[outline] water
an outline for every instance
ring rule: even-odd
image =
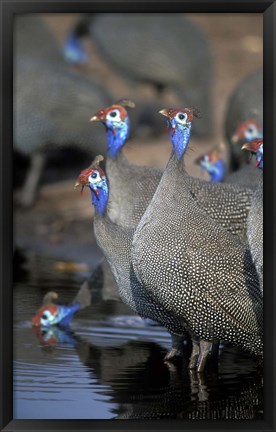
[[[102,300],[99,286],[93,287],[94,304],[77,314],[68,330],[61,330],[57,326],[44,332],[32,330],[30,319],[40,305],[44,294],[51,289],[57,291],[62,301],[69,302],[75,295],[81,283],[88,274],[80,271],[57,271],[56,261],[29,254],[26,261],[20,263],[16,270],[14,290],[14,419],[147,419],[151,418],[208,419],[261,419],[263,415],[262,386],[262,376],[255,362],[244,353],[230,347],[224,347],[221,353],[218,370],[211,370],[203,374],[190,373],[187,369],[189,346],[184,347],[184,359],[173,364],[165,364],[163,358],[170,345],[170,336],[162,328],[148,324],[131,314],[125,306],[114,300]]]

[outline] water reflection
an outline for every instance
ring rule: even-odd
[[[173,363],[164,363],[163,358],[170,344],[170,335],[160,327],[143,324],[130,315],[123,317],[124,306],[114,301],[100,301],[81,313],[74,320],[71,327],[62,328],[54,327],[45,330],[31,329],[30,317],[41,300],[33,286],[28,285],[29,278],[23,280],[15,285],[15,314],[16,318],[14,334],[14,395],[15,407],[14,418],[75,418],[156,419],[167,418],[190,419],[262,419],[262,376],[255,362],[247,355],[230,347],[225,347],[221,354],[218,371],[210,370],[203,374],[192,373],[188,371],[187,366],[190,350],[188,346],[184,347],[184,360]],[[47,286],[47,290],[59,288],[65,297],[72,298],[72,291],[77,290],[80,275],[67,280],[63,288],[61,282],[65,280],[64,274],[60,278],[56,277],[55,285]]]
[[[185,353],[184,361],[172,364],[163,362],[164,350],[161,346],[153,342],[130,341],[118,346],[99,347],[84,340],[68,327],[64,329],[55,328],[44,330],[35,330],[43,350],[54,349],[54,345],[67,344],[73,345],[80,360],[91,372],[91,377],[96,375],[98,383],[104,388],[103,394],[110,397],[110,401],[115,403],[119,406],[112,410],[116,418],[138,419],[161,418],[206,419],[255,419],[261,402],[261,378],[257,371],[251,375],[246,374],[246,360],[237,363],[235,374],[226,372],[233,360],[233,351],[224,353],[224,366],[220,375],[215,372],[199,374],[187,370],[189,352]]]

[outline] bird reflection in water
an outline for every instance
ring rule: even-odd
[[[39,327],[33,329],[40,342],[42,350],[48,354],[55,355],[56,347],[68,344],[74,348],[81,363],[87,367],[92,376],[92,382],[96,379],[101,388],[101,393],[108,396],[110,402],[118,404],[113,411],[115,419],[159,419],[163,418],[182,419],[212,419],[216,420],[237,419],[254,419],[262,417],[262,377],[256,366],[249,357],[242,357],[240,352],[225,348],[221,356],[220,373],[208,369],[203,373],[199,373],[186,369],[190,352],[184,353],[184,358],[171,362],[164,362],[164,348],[154,342],[132,341],[125,342],[118,346],[98,346],[85,340],[68,327],[53,326],[48,328]]]

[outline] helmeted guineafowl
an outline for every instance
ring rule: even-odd
[[[119,294],[124,303],[125,303],[143,318],[149,318],[165,326],[172,335],[172,349],[167,354],[166,359],[173,357],[178,351],[180,342],[187,333],[184,327],[168,312],[164,308],[151,298],[151,296],[138,281],[133,272],[131,260],[131,246],[134,230],[133,228],[127,228],[116,224],[109,218],[109,188],[107,178],[103,170],[99,167],[99,163],[104,157],[98,156],[89,168],[82,171],[76,183],[75,187],[83,187],[87,186],[91,189],[92,202],[95,208],[94,223],[94,229],[96,240],[110,266],[118,287]]]
[[[257,273],[249,249],[236,238],[219,225],[200,208],[190,191],[190,181],[183,165],[183,155],[188,144],[194,111],[190,109],[177,110],[167,109],[160,112],[169,119],[173,149],[172,154],[152,200],[138,225],[133,237],[132,254],[133,269],[139,281],[164,308],[179,319],[191,334],[194,340],[194,347],[190,363],[191,368],[196,367],[199,372],[204,369],[211,343],[217,339],[237,345],[258,356],[262,356],[262,321],[263,317],[262,298]]]
[[[204,137],[211,134],[213,120],[211,99],[212,77],[212,57],[207,35],[192,20],[178,14],[104,13],[102,14],[84,15],[68,37],[65,47],[65,55],[68,59],[72,51],[72,60],[83,57],[83,49],[76,40],[87,32],[98,49],[98,53],[133,86],[138,82],[150,84],[156,88],[159,93],[165,89],[172,89],[180,104],[198,106],[204,111],[205,115],[201,123],[195,127],[195,133]]]
[[[256,153],[256,167],[260,169],[261,173],[259,180],[258,186],[252,196],[251,207],[248,216],[248,222],[247,233],[249,245],[251,251],[252,257],[256,267],[259,277],[261,290],[263,291],[263,178],[262,174],[263,166],[263,139],[257,139],[243,145],[243,149]]]
[[[105,126],[107,133],[107,152],[106,171],[109,181],[109,202],[109,216],[111,220],[125,227],[136,227],[155,191],[163,172],[161,169],[153,167],[147,167],[129,163],[122,153],[122,149],[128,139],[130,132],[130,122],[128,114],[125,107],[135,107],[134,102],[127,100],[121,100],[114,104],[98,111],[91,119],[91,121],[101,121]],[[126,185],[125,178],[129,179]]]
[[[260,134],[262,138],[263,114],[263,70],[259,70],[244,78],[242,81],[234,90],[230,96],[225,115],[225,135],[230,147],[231,159],[231,166],[232,170],[236,170],[244,163],[248,161],[245,155],[243,159],[240,149],[241,149],[240,140],[243,139],[243,133],[246,141],[249,141],[254,138],[257,138],[256,133]]]
[[[93,129],[89,121],[90,114],[100,105],[110,103],[107,91],[94,80],[70,69],[59,52],[57,43],[44,23],[36,16],[16,17],[15,36],[14,89],[14,147],[20,152],[33,158],[33,171],[30,175],[21,198],[22,203],[26,205],[32,204],[36,188],[44,161],[44,151],[51,146],[58,147],[71,145],[84,150],[89,154],[94,155],[103,147],[104,139],[98,129]]]

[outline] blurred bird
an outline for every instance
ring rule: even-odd
[[[255,139],[264,137],[263,136],[263,132],[262,127],[260,123],[257,119],[251,118],[250,118],[245,121],[238,125],[238,126],[234,134],[231,139],[233,143],[244,142],[249,142],[254,140]]]
[[[46,150],[51,148],[60,148],[64,146],[74,146],[92,156],[102,148],[104,140],[100,131],[96,129],[92,130],[89,120],[90,115],[99,105],[110,102],[108,93],[95,79],[91,79],[74,70],[70,70],[58,48],[57,43],[43,21],[36,16],[16,17],[15,36],[14,88],[14,148],[21,153],[31,157],[31,168],[20,198],[20,203],[26,206],[33,204],[37,187],[46,158]]]
[[[75,27],[67,37],[64,48],[64,54],[66,58],[75,63],[77,58],[84,58],[84,48],[79,44],[78,39],[86,35],[90,35],[92,41],[98,49],[99,54],[127,80],[132,87],[138,82],[149,84],[155,88],[159,96],[163,95],[164,91],[168,89],[173,90],[181,105],[200,106],[205,115],[200,125],[195,126],[195,133],[202,137],[212,134],[213,112],[211,101],[211,95],[213,68],[213,61],[207,36],[198,25],[186,17],[176,14],[104,13],[100,14],[89,14],[82,16]]]
[[[224,159],[223,155],[219,148],[215,147],[208,152],[202,155],[195,159],[195,163],[198,165],[210,175],[210,180],[213,182],[221,182],[224,180],[226,173],[226,163]]]
[[[242,156],[240,151],[241,143],[239,140],[249,141],[255,138],[262,137],[263,113],[263,70],[258,70],[242,80],[232,93],[229,99],[225,115],[225,133],[226,139],[229,144],[231,156],[231,166],[232,170],[236,170],[242,165],[248,161],[248,158]]]
[[[32,325],[36,327],[47,327],[55,325],[67,326],[71,321],[76,312],[90,305],[91,301],[91,294],[87,283],[84,283],[69,306],[57,304],[56,302],[58,298],[58,294],[55,292],[49,292],[45,295],[43,299],[42,306],[37,310],[36,314],[32,319]]]

